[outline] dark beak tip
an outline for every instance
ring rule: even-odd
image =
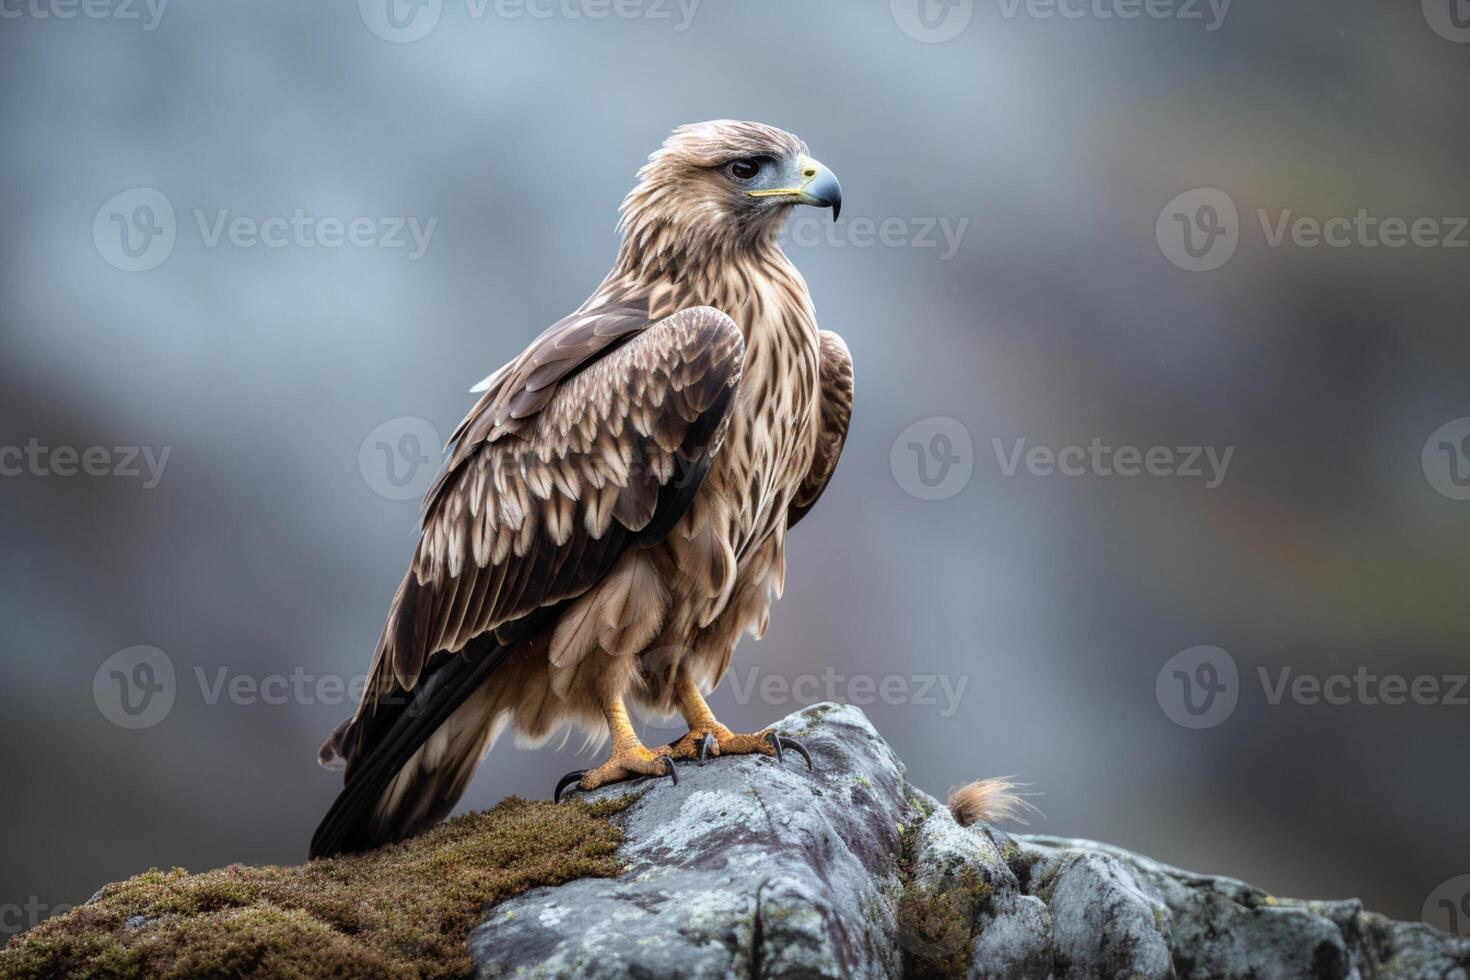
[[[832,205],[832,215],[834,223],[838,220],[840,214],[842,203],[840,196]]]

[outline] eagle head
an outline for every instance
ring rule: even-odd
[[[794,135],[773,126],[747,121],[717,120],[679,126],[639,171],[637,184],[622,203],[619,229],[627,247],[645,254],[679,252],[689,261],[700,251],[718,254],[774,241],[793,205],[831,207],[834,221],[840,212],[842,197],[839,181],[825,165],[808,155],[806,144]]]

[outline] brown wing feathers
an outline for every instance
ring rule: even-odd
[[[844,342],[836,333],[823,330],[820,336],[820,401],[821,420],[815,453],[809,470],[788,508],[787,528],[794,526],[814,506],[829,482],[844,446],[849,426],[853,401],[854,381],[851,357]]]
[[[656,543],[689,507],[720,444],[743,361],[743,338],[730,318],[708,307],[688,309],[633,333],[631,307],[618,307],[605,324],[584,314],[554,326],[504,372],[458,429],[453,454],[427,499],[422,540],[388,618],[362,707],[322,750],[344,757],[347,784],[313,840],[313,856],[363,846],[366,818],[400,768],[532,630],[553,621],[561,606],[604,578],[627,547]],[[416,806],[416,816],[442,808]]]
[[[385,791],[403,765],[509,656],[512,649],[496,642],[493,634],[477,639],[463,654],[446,659],[412,692],[397,691],[379,701],[379,712],[370,718],[352,720],[356,737],[369,749],[354,758],[346,773],[343,789],[315,831],[309,847],[310,859],[360,850],[385,842],[375,831],[371,817]],[[440,817],[457,801],[458,793],[445,802],[430,806],[420,820],[436,812]],[[404,820],[393,837],[408,836],[418,825]]]

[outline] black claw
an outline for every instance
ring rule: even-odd
[[[673,785],[677,785],[678,781],[676,768],[674,760],[669,755],[661,755],[657,757],[665,763],[665,774],[670,778]]]
[[[712,733],[706,732],[700,740],[697,746],[696,755],[698,764],[702,766],[708,755],[711,747],[716,743]]]
[[[806,761],[809,771],[815,770],[810,753],[804,745],[796,739],[773,732],[769,732],[767,738],[775,751],[778,762],[783,761],[783,748],[792,748]]]
[[[561,797],[563,792],[567,787],[580,782],[581,778],[589,771],[584,769],[571,772],[564,776],[558,783],[554,792],[554,803],[559,803]]]
[[[767,732],[766,739],[771,745],[778,763],[783,761],[783,748],[780,737],[775,731]]]
[[[795,749],[802,757],[808,766],[809,771],[814,771],[814,765],[810,754],[807,748],[802,743],[795,739],[785,736],[778,736],[779,740],[787,747]]]

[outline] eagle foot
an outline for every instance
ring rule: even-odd
[[[778,762],[783,760],[783,749],[793,749],[804,759],[809,770],[814,769],[810,753],[803,744],[791,737],[782,735],[770,728],[751,734],[736,734],[722,727],[699,731],[692,730],[670,745],[654,751],[680,761],[693,759],[701,766],[709,756],[760,754],[775,757]]]
[[[667,752],[651,751],[642,748],[624,752],[615,752],[607,762],[591,770],[576,770],[565,775],[558,783],[554,792],[554,801],[559,803],[565,790],[573,786],[579,791],[588,791],[613,783],[631,779],[640,781],[647,778],[667,776],[675,786],[678,781],[674,760]]]

